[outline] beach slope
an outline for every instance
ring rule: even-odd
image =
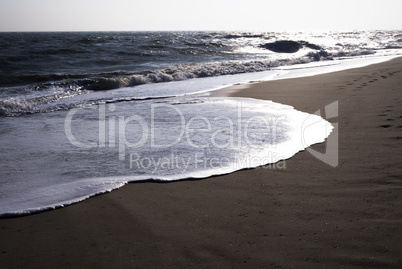
[[[201,180],[192,180],[169,183],[143,183],[129,184],[118,190],[60,209],[18,218],[0,220],[0,263],[3,268],[111,268],[183,268],[188,266],[198,268],[356,268],[362,267],[383,268],[402,268],[402,132],[402,57],[391,61],[356,69],[309,77],[250,84],[246,87],[234,87],[232,95],[270,100],[294,106],[298,110],[313,113],[320,110],[323,117],[326,105],[338,102],[337,115],[327,120],[338,125],[338,165],[334,167],[305,151],[281,163]],[[310,147],[316,152],[326,153],[326,143]]]

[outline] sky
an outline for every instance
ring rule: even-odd
[[[402,7],[402,0],[384,0],[380,1],[368,0],[333,0],[329,1],[321,0],[249,0],[245,1],[235,0],[140,0],[0,0],[0,31],[160,31],[199,30],[280,31],[310,31],[333,30],[402,30],[402,21],[400,14]]]

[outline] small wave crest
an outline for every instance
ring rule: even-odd
[[[73,97],[87,92],[80,89],[76,89],[74,90],[69,90],[64,92],[36,97],[23,99],[18,98],[0,99],[0,116],[17,116],[25,114],[31,114],[41,112],[48,112],[56,110],[66,109],[71,108],[71,106],[59,105],[55,106],[45,109],[44,106],[51,104],[57,104],[60,100]]]
[[[246,38],[263,38],[266,36],[263,34],[252,34],[245,33],[241,34],[229,34],[224,36],[224,38],[229,39]]]
[[[108,77],[92,77],[75,81],[74,84],[79,86],[86,90],[99,91],[110,90],[125,87],[131,87],[146,84],[187,80],[195,78],[216,77],[214,76],[230,75],[253,72],[264,71],[283,65],[294,63],[292,60],[277,60],[273,61],[261,61],[239,62],[208,63],[184,64],[171,68],[167,68],[154,71],[148,71],[140,74],[122,75],[117,74],[116,76]],[[299,62],[304,63],[305,59]]]
[[[27,113],[28,111],[32,111],[34,110],[33,105],[28,102],[12,100],[0,100],[0,116],[13,116],[20,115],[22,111],[23,112]]]
[[[240,61],[218,62],[183,64],[170,68],[144,72],[139,74],[126,74],[122,75],[117,72],[115,76],[105,77],[95,77],[77,81],[77,84],[88,90],[109,90],[124,87],[130,87],[144,84],[165,82],[178,81],[196,78],[200,78],[256,72],[262,71],[266,71],[279,66],[308,63],[314,61],[332,60],[339,57],[350,57],[354,56],[374,54],[375,50],[345,51],[338,51],[330,52],[317,45],[306,42],[297,42],[298,46],[306,47],[310,49],[307,54],[298,58],[293,58],[270,60],[250,61],[244,62]]]

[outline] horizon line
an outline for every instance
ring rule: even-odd
[[[362,31],[402,31],[402,29],[395,29],[397,28],[389,29],[382,29],[339,29],[338,30],[332,29],[325,29],[317,30],[319,29],[301,30],[234,30],[176,30],[0,30],[0,33],[37,33],[66,32],[339,32]]]

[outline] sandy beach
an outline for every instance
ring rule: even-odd
[[[323,114],[327,105],[338,101],[338,116],[327,120],[339,125],[339,164],[334,168],[306,151],[301,152],[289,160],[273,165],[200,180],[191,180],[168,183],[136,183],[64,208],[24,217],[0,220],[0,263],[2,268],[159,268],[340,268],[402,268],[402,57],[391,61],[356,69],[309,77],[256,83],[234,87],[230,90],[232,96],[266,99],[293,106],[298,110],[310,113],[320,110]],[[313,151],[325,153],[326,143],[312,146]]]

